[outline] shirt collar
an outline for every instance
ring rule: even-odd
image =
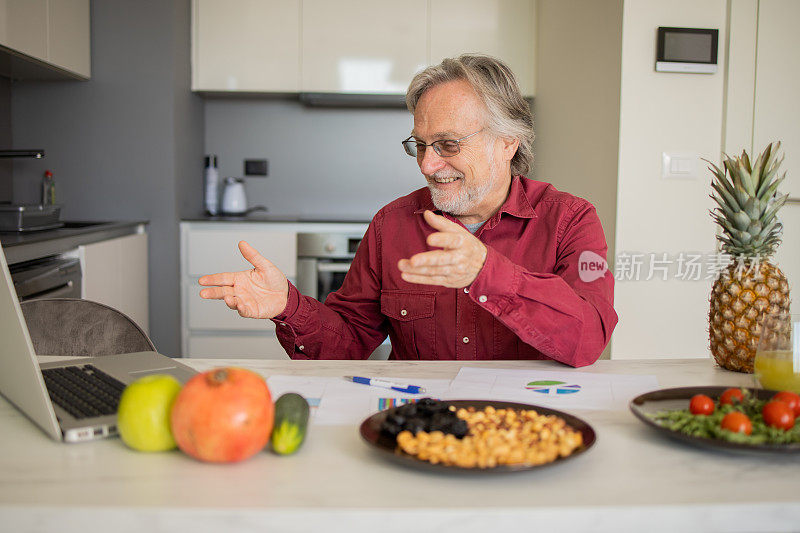
[[[538,218],[523,185],[521,176],[517,175],[512,177],[508,197],[497,212],[488,220],[499,219],[502,213],[507,213],[518,218]],[[421,214],[426,210],[430,210],[441,215],[442,212],[434,206],[429,192],[423,198],[421,208],[415,211],[415,214]]]

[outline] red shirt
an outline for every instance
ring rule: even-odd
[[[514,176],[506,203],[474,234],[487,246],[486,263],[470,287],[459,289],[409,283],[402,279],[397,264],[399,260],[429,249],[425,238],[435,230],[424,221],[423,210],[434,208],[428,189],[424,187],[387,205],[375,215],[360,245],[342,287],[327,297],[325,304],[303,295],[290,283],[286,310],[274,318],[279,342],[293,359],[366,359],[388,334],[392,344],[391,359],[413,360],[552,359],[576,367],[595,363],[609,340],[618,318],[613,308],[613,275],[608,270],[595,279],[579,275],[579,258],[586,250],[606,259],[607,247],[602,227],[593,206],[585,200],[556,190],[552,185]]]

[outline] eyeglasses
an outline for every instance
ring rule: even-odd
[[[428,146],[432,147],[437,154],[442,157],[451,157],[460,153],[460,142],[481,132],[483,128],[482,129],[458,139],[453,140],[445,139],[437,140],[429,144],[426,144],[418,140],[414,139],[412,135],[402,142],[405,151],[409,156],[416,157],[424,157],[425,151]]]

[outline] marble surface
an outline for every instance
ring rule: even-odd
[[[585,454],[552,467],[507,475],[452,475],[414,470],[388,462],[362,442],[356,426],[311,426],[306,443],[296,455],[281,458],[267,451],[234,466],[203,464],[177,452],[149,454],[132,452],[117,439],[70,445],[52,441],[4,400],[0,400],[0,520],[4,531],[78,531],[98,529],[100,523],[115,531],[454,531],[463,532],[518,529],[560,531],[798,531],[800,521],[800,457],[747,454],[699,449],[661,436],[637,420],[629,411],[572,411],[592,425],[599,435],[595,446]],[[226,364],[251,368],[266,376],[273,374],[453,378],[461,366],[565,370],[558,363],[512,361],[488,362],[278,361],[184,359],[199,371]],[[694,385],[751,385],[752,376],[720,370],[708,359],[689,360],[601,361],[581,372],[657,375],[660,388]]]

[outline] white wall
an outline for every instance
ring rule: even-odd
[[[709,196],[710,173],[701,165],[698,180],[669,181],[661,178],[661,152],[694,152],[712,161],[718,161],[722,147],[724,71],[709,75],[654,72],[656,33],[659,26],[714,28],[720,29],[719,65],[725,64],[726,0],[676,0],[665,2],[658,0],[625,0],[623,8],[623,22],[616,242],[617,261],[622,253],[669,254],[671,259],[682,252],[709,253],[715,250],[715,227],[709,215],[713,203]],[[671,271],[666,282],[656,278],[646,282],[648,258],[646,254],[640,280],[617,280],[614,305],[621,319],[612,338],[611,358],[708,357],[707,318],[711,280],[689,281],[678,280]]]

